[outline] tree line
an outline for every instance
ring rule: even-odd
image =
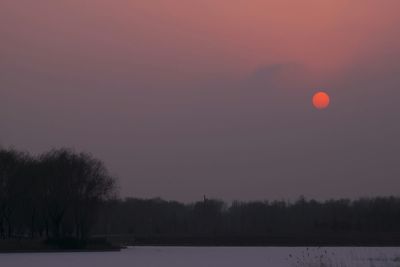
[[[83,240],[89,237],[91,228],[96,222],[100,204],[115,195],[115,179],[109,173],[103,163],[86,153],[77,153],[68,149],[52,150],[38,156],[33,156],[27,153],[9,149],[0,149],[0,239],[31,238],[55,239],[72,238]]]
[[[160,199],[118,198],[116,191],[116,180],[108,171],[103,163],[88,153],[78,153],[68,149],[52,150],[37,156],[10,149],[0,149],[0,239],[13,239],[20,238],[61,240],[67,238],[85,240],[92,236],[105,236],[111,239],[117,237],[130,244],[258,244],[262,245],[284,243],[301,244],[312,239],[315,245],[320,240],[335,240],[339,237],[347,238],[350,245],[362,240],[367,244],[373,244],[366,239],[373,237],[377,240],[394,240],[396,245],[400,245],[400,197],[386,197],[364,198],[355,200],[343,199],[322,201],[308,200],[303,197],[294,202],[282,201],[236,201],[229,203],[216,199],[204,199],[191,203],[183,203]]]
[[[247,202],[235,201],[229,204],[219,200],[205,198],[198,202],[187,204],[159,199],[147,199],[128,198],[109,201],[104,205],[95,232],[117,237],[129,236],[133,239],[124,239],[133,244],[173,244],[222,245],[308,245],[352,245],[356,244],[369,245],[400,245],[400,197],[387,197],[365,198],[354,200],[345,199],[321,201],[309,200],[302,197],[293,202],[281,201],[251,201]]]

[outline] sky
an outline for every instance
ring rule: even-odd
[[[204,195],[225,200],[295,199],[301,195],[318,199],[399,195],[400,181],[400,26],[400,2],[396,0],[306,0],[302,1],[276,0],[152,0],[146,1],[110,0],[1,0],[0,5],[0,145],[39,154],[53,148],[67,147],[87,152],[104,161],[111,173],[117,177],[121,196],[156,197],[185,201],[200,200]],[[316,110],[311,103],[312,95],[321,89],[331,96],[331,105],[326,110]]]

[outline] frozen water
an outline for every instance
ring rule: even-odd
[[[22,253],[0,254],[0,267],[23,267],[28,266],[53,267],[92,267],[101,267],[105,266],[120,267],[157,267],[161,266],[172,267],[262,267],[268,266],[279,267],[293,267],[302,266],[306,267],[355,266],[372,267],[400,266],[400,248],[300,248],[270,247],[131,247],[120,252],[88,252],[66,253]]]

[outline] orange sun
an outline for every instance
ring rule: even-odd
[[[315,93],[312,99],[312,102],[315,108],[320,109],[324,109],[328,107],[330,103],[330,98],[328,94],[324,92],[320,91],[320,92]]]

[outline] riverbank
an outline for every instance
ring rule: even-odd
[[[122,244],[129,246],[212,246],[267,247],[320,247],[324,246],[337,247],[400,247],[400,233],[382,233],[378,234],[358,233],[345,233],[327,234],[305,233],[301,235],[297,234],[287,235],[281,234],[264,236],[260,235],[250,236],[168,236],[164,235],[154,236],[138,236],[134,237],[114,236],[108,237],[112,242]]]
[[[119,251],[125,247],[114,244],[105,239],[91,239],[86,241],[66,240],[67,239],[57,241],[53,240],[36,240],[16,239],[11,240],[0,240],[0,253],[38,253],[61,252],[104,252]]]

